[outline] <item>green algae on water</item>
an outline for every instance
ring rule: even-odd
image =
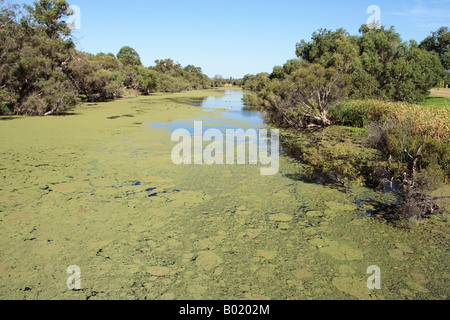
[[[176,94],[162,94],[82,106],[71,116],[35,118],[18,117],[10,121],[0,121],[0,226],[0,298],[8,299],[278,299],[448,299],[448,223],[434,219],[409,229],[400,229],[365,213],[371,208],[370,201],[360,205],[355,199],[377,199],[379,195],[365,188],[355,188],[345,193],[329,187],[295,179],[299,165],[286,156],[280,159],[280,175],[261,177],[258,168],[250,166],[176,166],[172,164],[170,132],[141,124],[151,121],[169,121],[204,117],[201,108],[181,103],[177,99],[194,99],[223,93],[215,91],[199,91]],[[74,292],[66,289],[67,269],[72,264],[81,268],[82,289]],[[366,285],[367,267],[377,265],[382,271],[382,290],[369,290]]]

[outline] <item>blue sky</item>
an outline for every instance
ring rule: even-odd
[[[75,32],[77,49],[91,53],[110,52],[116,54],[122,46],[129,45],[137,50],[145,66],[154,65],[154,60],[159,59],[170,58],[184,65],[191,64],[201,67],[206,74],[212,77],[217,74],[227,77],[239,78],[249,73],[270,72],[275,65],[282,65],[287,60],[295,57],[295,44],[303,39],[309,40],[313,32],[320,28],[335,29],[342,27],[352,34],[357,34],[360,25],[366,22],[370,15],[366,11],[370,5],[380,6],[382,25],[395,27],[404,40],[414,39],[420,41],[441,26],[449,26],[450,18],[450,0],[278,0],[274,1],[258,0],[167,0],[163,1],[147,0],[68,0],[69,4],[79,6],[81,10],[81,29]]]

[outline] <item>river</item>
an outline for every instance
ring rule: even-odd
[[[0,298],[55,299],[347,299],[448,299],[448,223],[432,219],[419,226],[407,229],[397,228],[385,220],[366,214],[375,208],[376,200],[381,196],[369,189],[357,188],[344,192],[332,187],[294,179],[301,164],[281,154],[279,174],[263,177],[257,165],[174,165],[170,156],[175,143],[171,141],[171,133],[178,128],[190,129],[195,120],[203,120],[206,128],[265,128],[264,124],[257,112],[243,110],[240,91],[209,91],[163,94],[98,104],[85,104],[69,117],[23,118],[0,122],[1,152],[0,212],[2,216],[0,243],[1,271]],[[76,265],[81,269],[82,290],[73,292],[66,288],[67,266]],[[374,265],[380,272],[381,289],[370,289],[366,286]]]

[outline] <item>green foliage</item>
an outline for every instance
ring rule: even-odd
[[[245,96],[243,101],[251,105],[262,103],[266,112],[267,119],[270,123],[298,128],[302,128],[314,125],[327,125],[331,124],[328,118],[328,112],[331,106],[342,99],[347,95],[348,77],[339,72],[334,68],[325,68],[318,64],[303,63],[291,68],[294,65],[293,60],[288,63],[288,68],[284,68],[290,71],[284,74],[282,80],[278,79],[270,79],[269,74],[261,74],[244,78],[245,81],[244,88],[252,93]]]
[[[333,67],[343,72],[348,72],[351,65],[358,56],[359,50],[357,43],[357,38],[351,36],[343,29],[339,29],[334,32],[325,29],[321,29],[317,32],[313,32],[312,41],[308,43],[303,40],[297,44],[296,51],[298,57],[311,63],[318,63],[326,68]]]
[[[161,60],[156,60],[154,64],[157,64],[149,69],[159,72],[161,80],[159,84],[159,90],[165,92],[178,92],[195,89],[205,89],[213,87],[213,81],[203,74],[201,68],[191,65],[189,65],[184,68],[179,63],[175,63],[172,59],[163,59]]]
[[[42,0],[33,2],[33,6],[29,5],[25,5],[25,9],[31,14],[22,20],[27,20],[26,23],[27,27],[34,29],[42,28],[50,38],[55,39],[61,36],[66,37],[70,35],[70,28],[62,19],[68,16],[69,4],[64,0]]]
[[[191,65],[188,65],[188,66],[178,72],[178,76],[180,76],[186,81],[189,83],[191,88],[196,90],[205,89],[211,88],[214,84],[214,80],[209,79],[209,77],[202,73],[202,69],[200,67],[196,67]]]
[[[336,123],[347,126],[352,126],[360,128],[366,128],[371,122],[380,120],[385,117],[389,117],[389,114],[385,107],[389,105],[388,104],[378,100],[346,100],[341,103],[333,107],[330,111],[330,118]]]
[[[286,62],[283,67],[284,72],[284,76],[288,76],[301,67],[301,63],[300,60],[296,59],[291,59]]]
[[[162,59],[160,60],[156,60],[155,63],[156,64],[152,69],[160,73],[171,75],[175,75],[177,71],[181,70],[182,68],[181,64],[177,63],[176,63],[171,59]]]
[[[107,60],[110,60],[111,57],[100,54],[96,56],[79,52],[77,52],[69,66],[71,78],[78,93],[86,97],[86,100],[92,102],[103,101],[107,99],[113,99],[119,96],[123,81],[122,80],[120,70],[121,65],[112,63],[107,66]]]
[[[402,201],[397,207],[395,212],[406,220],[413,221],[421,220],[427,216],[439,212],[440,208],[436,203],[436,199],[429,195],[449,179],[450,171],[449,163],[450,159],[450,146],[448,137],[442,138],[426,134],[418,134],[411,125],[411,121],[399,121],[391,120],[383,122],[374,122],[369,127],[369,142],[377,148],[385,159],[390,159],[384,166],[385,177],[398,181],[403,187],[400,193]]]
[[[68,68],[72,58],[71,52],[74,47],[73,43],[65,38],[68,34],[66,24],[56,20],[64,17],[68,5],[65,1],[49,0],[34,2],[34,6],[24,6],[30,15],[20,16],[18,6],[2,7],[0,21],[1,52],[0,59],[0,88],[9,93],[9,97],[2,101],[2,110],[6,106],[12,113],[34,115],[45,115],[57,113],[76,104],[76,93],[68,76]]]
[[[140,66],[142,65],[140,57],[136,50],[128,46],[123,46],[120,50],[117,55],[117,58],[123,65],[128,66]]]
[[[357,101],[353,100],[344,102],[332,109],[332,118],[337,122],[344,124],[368,129],[368,142],[370,146],[377,149],[380,154],[380,160],[373,167],[371,175],[379,181],[395,181],[399,184],[404,184],[400,195],[403,199],[403,204],[397,208],[401,215],[409,219],[421,219],[423,215],[433,213],[437,208],[428,193],[441,185],[444,181],[449,179],[450,173],[450,116],[448,108],[408,104],[401,102],[389,102],[373,100],[367,100]]]
[[[311,63],[317,63],[327,68],[332,67],[351,76],[350,97],[357,99],[378,99],[398,101],[404,101],[415,103],[423,101],[428,94],[429,90],[446,77],[446,73],[441,64],[439,58],[435,53],[423,49],[413,42],[409,44],[402,42],[400,36],[393,28],[387,29],[383,27],[377,30],[364,25],[360,29],[361,36],[351,36],[343,29],[332,31],[321,29],[318,33],[314,33],[311,42],[301,41],[297,46],[297,53],[298,57]]]
[[[254,93],[248,93],[246,94],[245,94],[242,100],[244,104],[245,105],[251,107],[260,107],[264,102],[259,96],[258,94]]]
[[[428,51],[436,52],[438,54],[441,61],[442,65],[446,70],[450,70],[450,32],[448,27],[442,27],[436,31],[432,33],[432,35],[428,37],[421,42],[419,47]]]
[[[214,86],[215,87],[221,87],[225,85],[226,84],[226,80],[224,79],[222,75],[215,75],[213,79],[212,78]]]
[[[143,68],[138,68],[137,73],[137,84],[136,89],[140,91],[142,94],[147,95],[152,92],[156,91],[160,82],[160,76],[156,71],[145,68],[141,67]]]
[[[271,75],[270,74],[270,79],[283,79],[285,75],[284,70],[285,69],[281,66],[275,66]]]
[[[283,67],[276,66],[271,74],[246,75],[242,81],[246,94],[243,99],[246,104],[259,107],[266,115],[269,123],[291,129],[304,128],[293,133],[294,139],[284,137],[283,147],[311,167],[316,174],[322,174],[343,185],[362,182],[364,177],[367,184],[391,182],[395,179],[404,184],[402,211],[404,216],[420,218],[423,214],[435,212],[436,208],[432,199],[422,192],[426,189],[434,189],[438,182],[449,178],[450,132],[450,118],[448,108],[418,105],[425,102],[431,88],[448,76],[443,67],[448,50],[448,29],[442,28],[424,41],[419,47],[416,42],[404,43],[393,28],[388,29],[381,27],[376,30],[363,24],[359,36],[352,36],[342,29],[334,31],[322,29],[313,34],[311,42],[301,41],[296,48],[298,59],[289,60]],[[361,148],[366,138],[370,148],[361,153],[355,151],[359,148],[357,143],[325,138],[333,127],[319,130],[319,133],[303,129],[318,126],[327,126],[332,122],[345,126],[358,127],[348,131],[365,138],[359,144]],[[377,150],[378,159],[367,150]],[[338,139],[341,133],[333,132],[331,136]]]
[[[16,102],[16,97],[9,92],[5,89],[0,89],[0,115],[11,115],[12,113],[13,108]]]
[[[421,152],[417,170],[419,172],[430,168],[439,175],[441,180],[450,173],[449,161],[450,159],[450,153],[449,136],[442,138],[423,133],[419,133],[415,130],[411,120],[405,120],[399,121],[391,120],[372,122],[368,129],[370,143],[380,151],[385,159],[390,158],[393,164],[390,169],[394,177],[399,180],[403,179],[404,173],[411,169],[411,155],[415,154],[425,139],[425,143]]]
[[[423,102],[431,89],[444,77],[445,73],[436,54],[419,48],[413,41],[409,44],[402,42],[399,34],[392,28],[388,29],[382,27],[378,30],[373,30],[364,25],[360,29],[360,36],[352,36],[342,29],[335,31],[322,29],[313,34],[312,41],[308,42],[303,41],[297,44],[297,54],[300,59],[315,65],[319,65],[328,70],[336,70],[336,77],[341,80],[339,95],[336,100],[346,96],[347,91],[350,98],[357,99],[369,99],[399,101],[414,103]],[[314,90],[306,93],[305,88],[314,88],[318,90],[310,77],[298,83],[299,78],[292,75],[300,69],[305,70],[300,60],[294,59],[286,62],[283,67],[276,66],[270,76],[260,74],[255,76],[247,75],[243,82],[244,88],[249,94],[244,100],[251,105],[257,104],[273,115],[280,114],[276,122],[297,123],[293,126],[298,126],[298,122],[286,121],[281,119],[288,117],[301,117],[306,112],[298,112],[299,99],[304,100],[300,103],[304,108],[307,104],[309,109],[319,109],[321,117],[325,119],[327,111],[319,106],[323,99],[319,99],[314,103],[309,103]],[[368,120],[361,118],[366,115],[362,113],[358,125],[366,125]],[[294,91],[303,91],[301,95]],[[313,117],[317,117],[317,113],[313,112]],[[290,85],[285,81],[293,81]],[[305,74],[300,73],[302,78]],[[295,96],[300,98],[291,98]]]
[[[165,74],[163,74],[160,86],[160,90],[164,92],[168,92],[173,93],[178,92],[185,91],[190,89],[189,83],[185,81],[182,79]]]
[[[267,73],[260,73],[256,75],[248,75],[244,76],[243,81],[243,86],[246,91],[257,93],[263,91],[268,85],[270,82],[270,75]]]

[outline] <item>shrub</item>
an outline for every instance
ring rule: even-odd
[[[442,138],[435,134],[435,130],[424,130],[410,119],[398,117],[384,122],[373,122],[368,128],[369,140],[380,152],[384,159],[388,159],[387,163],[380,163],[379,166],[384,166],[388,176],[400,182],[403,187],[399,192],[403,202],[396,206],[397,214],[407,220],[422,220],[425,216],[439,212],[439,207],[436,203],[437,198],[431,198],[430,193],[447,181],[449,174],[449,167],[450,149],[447,138]]]

